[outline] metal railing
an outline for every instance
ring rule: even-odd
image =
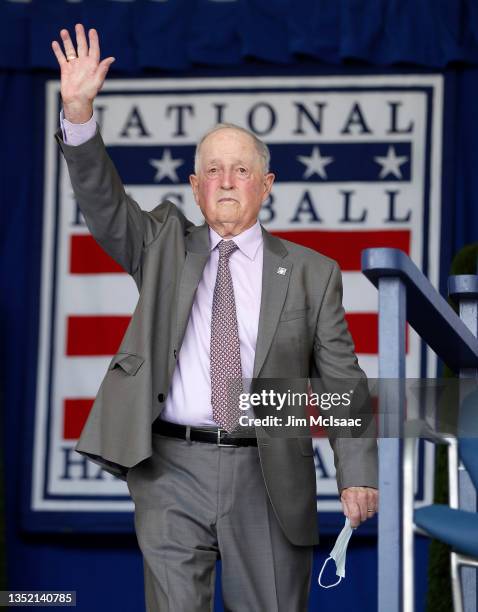
[[[478,329],[478,276],[450,277],[449,292],[460,302],[460,317],[452,308],[405,253],[397,249],[376,248],[364,250],[362,254],[362,272],[379,290],[379,379],[398,379],[393,393],[389,384],[380,389],[379,446],[379,478],[380,500],[378,520],[378,612],[412,612],[414,603],[413,560],[413,537],[416,530],[413,521],[413,473],[408,465],[404,465],[404,437],[400,435],[389,436],[390,432],[401,433],[405,422],[405,387],[406,327],[407,321],[425,342],[444,362],[462,377],[477,376],[478,366],[478,340],[476,336]],[[477,612],[477,596],[476,569],[466,567],[462,572],[464,608],[467,612]],[[459,469],[459,508],[476,511],[476,493],[465,470]]]

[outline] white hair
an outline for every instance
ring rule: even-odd
[[[207,131],[201,138],[196,146],[194,161],[194,173],[198,175],[200,154],[201,147],[204,141],[212,134],[223,129],[232,129],[243,133],[249,136],[253,141],[257,152],[261,159],[264,174],[269,173],[270,161],[270,152],[268,146],[251,131],[232,123],[219,123]]]

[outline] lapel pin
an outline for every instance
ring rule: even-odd
[[[277,274],[281,275],[285,275],[287,271],[287,269],[283,267],[279,267],[277,270]]]

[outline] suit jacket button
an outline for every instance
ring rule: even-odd
[[[164,402],[165,398],[165,397],[163,393],[159,393],[157,397],[159,402],[162,403]]]

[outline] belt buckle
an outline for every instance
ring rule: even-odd
[[[230,446],[237,446],[233,444],[221,443],[221,434],[223,431],[226,435],[228,433],[227,430],[219,428],[217,430],[217,442],[216,440],[217,446],[229,447]]]

